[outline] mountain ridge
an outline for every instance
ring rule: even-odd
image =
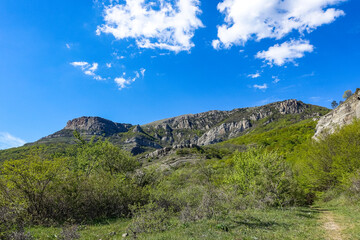
[[[171,146],[192,144],[202,146],[221,142],[243,135],[261,125],[265,125],[278,120],[286,116],[294,116],[294,122],[310,118],[317,118],[324,115],[329,112],[329,109],[314,105],[304,103],[295,99],[290,99],[255,107],[237,108],[228,111],[214,110],[193,114],[186,114],[170,118],[163,119],[142,125],[135,125],[115,122],[99,117],[82,117],[73,119],[67,122],[66,126],[62,129],[31,144],[64,142],[65,143],[74,143],[73,131],[77,130],[83,137],[87,139],[93,136],[102,136],[107,138],[115,144],[120,145],[134,154],[138,154],[149,151]]]

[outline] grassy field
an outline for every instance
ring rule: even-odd
[[[172,224],[167,231],[155,233],[151,233],[139,235],[137,239],[215,239],[274,239],[324,239],[325,233],[319,220],[321,212],[310,208],[292,208],[290,209],[278,210],[274,209],[266,210],[246,210],[235,213],[219,219],[206,220],[194,223],[183,224],[176,219],[172,219]],[[123,220],[112,221],[100,224],[81,226],[79,228],[80,239],[123,239],[122,234],[126,232],[126,227],[130,220]],[[30,231],[36,239],[58,239],[62,228],[54,228],[35,227],[30,229]]]

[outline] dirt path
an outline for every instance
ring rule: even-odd
[[[326,233],[326,240],[343,240],[348,239],[344,237],[342,233],[342,228],[340,224],[334,220],[334,216],[332,212],[324,210],[322,213],[321,221],[323,222],[323,228],[325,229]]]

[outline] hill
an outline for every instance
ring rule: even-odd
[[[324,115],[330,111],[326,108],[308,104],[295,100],[287,100],[256,107],[240,108],[229,111],[220,111],[216,110],[195,114],[189,114],[161,120],[146,124],[141,126],[121,123],[117,123],[98,117],[81,117],[69,121],[63,129],[26,146],[42,144],[72,144],[76,141],[73,135],[73,131],[77,130],[85,139],[89,139],[94,136],[102,136],[109,139],[113,143],[121,146],[135,155],[160,149],[167,147],[172,147],[181,145],[186,146],[191,144],[202,146],[218,143],[254,132],[259,131],[268,131],[275,127],[280,128],[308,119],[317,118]]]

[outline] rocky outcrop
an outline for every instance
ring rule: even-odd
[[[86,134],[91,135],[103,135],[107,136],[122,132],[127,132],[132,125],[130,124],[122,124],[113,122],[109,120],[98,117],[81,117],[68,121],[66,126],[65,126],[64,130],[72,130],[72,131],[76,130],[80,132],[86,132]]]
[[[320,107],[302,103],[301,101],[293,100],[287,100],[258,107],[244,108],[240,108],[229,111],[212,111],[195,114],[189,114],[162,120],[147,124],[142,126],[138,125],[134,126],[130,124],[117,123],[98,117],[82,117],[71,120],[66,124],[65,128],[53,134],[39,140],[37,143],[54,143],[59,142],[74,143],[73,131],[76,130],[88,140],[93,136],[104,136],[114,143],[135,154],[162,149],[169,147],[180,146],[207,145],[212,144],[227,140],[245,134],[251,130],[278,120],[284,115],[291,114],[298,114],[302,116],[296,117],[296,121],[315,116],[321,115],[321,112],[327,112],[327,109]]]
[[[354,118],[360,118],[360,89],[357,89],[355,93],[344,102],[335,109],[322,117],[319,120],[316,128],[316,132],[313,139],[318,139],[324,134],[330,134],[334,133],[337,128],[351,123]]]
[[[279,114],[298,114],[304,112],[304,111],[307,107],[305,106],[307,105],[302,102],[293,99],[285,101],[277,103],[276,109],[281,113]]]
[[[161,126],[161,127],[165,126],[171,130],[176,129],[189,129],[208,130],[219,122],[223,121],[231,115],[231,111],[209,111],[203,113],[182,115],[177,117],[162,120],[147,124],[147,126]]]
[[[244,120],[242,120],[238,122],[224,123],[219,126],[212,129],[208,131],[204,134],[197,140],[197,144],[200,145],[207,145],[216,143],[220,142],[229,138],[233,138],[237,136],[241,133],[250,128],[251,128],[251,124],[250,120],[242,119]]]

